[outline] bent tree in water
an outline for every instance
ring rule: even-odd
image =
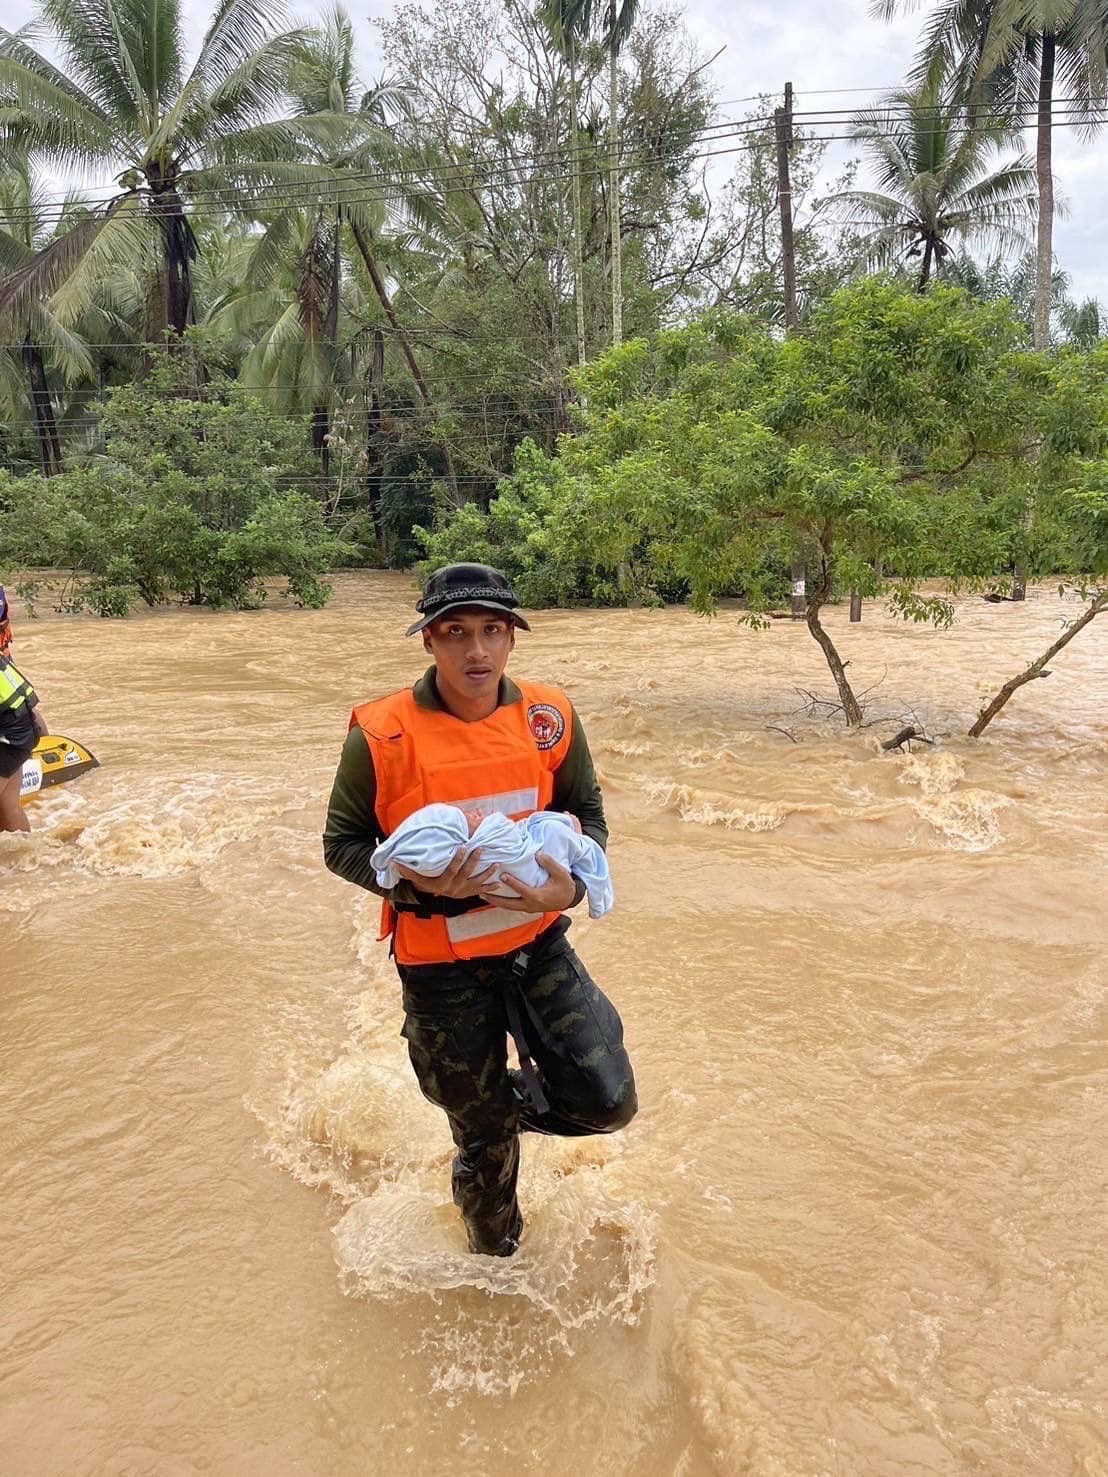
[[[820,646],[836,684],[847,725],[851,727],[861,726],[863,718],[861,706],[846,675],[845,666],[836,647],[820,621],[820,611],[831,594],[831,563],[821,549],[820,580],[815,590],[806,599],[805,619],[810,632]]]
[[[970,737],[979,737],[1019,688],[1039,678],[1049,677],[1050,673],[1046,668],[1048,663],[1094,619],[1108,607],[1108,588],[1097,594],[1081,617],[1067,626],[1063,633],[1042,655],[1019,674],[1003,684],[995,696],[982,709],[975,722],[968,731]]]

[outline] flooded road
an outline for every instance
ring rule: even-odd
[[[981,1473],[1092,1477],[1108,1471],[1108,712],[1108,617],[1093,623],[976,743],[963,737],[983,698],[1048,645],[1080,608],[1042,589],[1024,607],[965,601],[950,633],[899,625],[870,605],[859,628],[836,608],[828,622],[877,723],[852,738],[807,713],[801,688],[830,698],[831,680],[807,631],[784,621],[761,633],[678,610],[545,612],[517,648],[512,671],[565,687],[583,718],[606,790],[618,906],[606,920],[574,922],[574,943],[623,1014],[643,1106],[631,1128],[612,1139],[525,1141],[521,1193],[529,1227],[520,1256],[502,1264],[469,1258],[449,1193],[450,1141],[444,1118],[420,1098],[400,1037],[399,988],[376,934],[374,902],[323,870],[318,832],[351,704],[415,679],[423,652],[402,637],[414,596],[406,576],[341,575],[325,612],[158,613],[123,622],[15,616],[15,657],[38,687],[52,728],[89,744],[103,768],[33,803],[31,836],[0,836],[5,1249],[0,1369],[0,1467],[13,1477],[408,1473],[794,1477]],[[882,754],[878,740],[916,718],[940,741],[910,754]]]

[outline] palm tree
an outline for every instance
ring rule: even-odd
[[[19,33],[0,32],[0,139],[13,140],[33,156],[60,169],[110,172],[119,187],[112,197],[48,243],[0,285],[0,309],[18,314],[64,284],[70,308],[92,299],[97,282],[118,269],[151,271],[154,281],[148,335],[167,329],[179,336],[197,316],[191,271],[198,250],[185,205],[206,198],[233,207],[241,191],[309,184],[319,172],[301,157],[301,139],[294,124],[270,117],[282,98],[290,54],[299,34],[275,32],[276,9],[271,0],[220,0],[192,68],[186,71],[184,18],[175,0],[42,0],[41,13],[63,55],[65,70],[55,66]]]
[[[329,473],[330,409],[346,364],[338,350],[340,259],[335,218],[320,220],[318,212],[290,209],[281,235],[279,252],[271,232],[255,232],[245,237],[227,261],[203,321],[244,352],[238,377],[250,388],[264,392],[267,409],[278,415],[310,415],[312,442],[325,480]],[[199,236],[202,254],[211,248],[205,234]]]
[[[633,29],[638,10],[638,0],[544,0],[539,13],[571,54],[600,32],[608,55],[609,77],[609,124],[609,209],[611,240],[612,339],[614,346],[622,343],[622,254],[620,208],[619,127],[619,90],[618,55]],[[575,212],[579,218],[580,208],[579,187],[580,177],[576,174]],[[576,100],[574,139],[576,145]],[[581,236],[575,227],[575,236]]]
[[[298,206],[286,207],[270,217],[252,269],[252,278],[264,281],[293,233],[301,242],[298,259],[300,322],[316,372],[337,362],[337,337],[344,230],[348,229],[414,384],[420,403],[433,410],[432,396],[408,335],[397,316],[381,265],[378,240],[388,214],[385,192],[375,187],[392,170],[403,177],[411,163],[395,139],[391,120],[410,111],[406,90],[385,83],[363,91],[357,80],[353,29],[347,12],[336,2],[319,24],[305,32],[292,48],[286,85],[307,156],[327,181],[318,205],[306,213]],[[391,194],[401,194],[404,211],[429,222],[436,216],[427,196],[416,185],[389,184]],[[314,415],[314,440],[326,462],[327,406],[320,399]],[[457,480],[448,446],[441,446],[447,480],[457,501]]]
[[[586,360],[586,337],[584,292],[582,196],[581,191],[581,156],[577,64],[583,8],[579,0],[543,0],[538,12],[554,43],[568,63],[570,103],[571,197],[577,356],[579,365]]]
[[[19,402],[25,398],[33,423],[43,475],[50,476],[63,470],[61,441],[54,398],[75,386],[92,382],[97,370],[96,337],[118,344],[133,336],[127,313],[119,310],[127,296],[126,284],[103,282],[94,301],[72,322],[48,300],[32,300],[18,319],[12,319],[22,343],[0,353],[0,380],[9,417],[17,418]],[[70,197],[59,207],[49,200],[25,155],[11,152],[0,175],[0,273],[16,273],[82,219],[84,209]]]
[[[1006,105],[1018,117],[1033,107],[1036,114],[1036,169],[1038,196],[1033,344],[1039,351],[1049,350],[1053,268],[1053,226],[1055,210],[1052,165],[1055,79],[1060,68],[1068,99],[1066,121],[1093,130],[1099,123],[1108,91],[1108,0],[943,0],[928,25],[918,71],[934,78],[953,76],[985,106]],[[1014,601],[1026,598],[1026,570],[1017,565],[1012,594]],[[877,10],[888,17],[898,9],[902,0],[878,0]],[[1034,517],[1034,499],[1026,508],[1025,526],[1030,527]]]
[[[994,170],[991,155],[1013,141],[1013,129],[1003,125],[967,127],[965,104],[927,85],[920,90],[889,93],[881,106],[859,113],[852,136],[864,145],[876,178],[877,190],[850,189],[831,196],[825,205],[830,216],[861,230],[864,255],[871,266],[888,267],[908,259],[920,258],[917,286],[922,292],[932,275],[942,275],[954,240],[987,239],[1003,249],[1026,247],[1034,212],[1034,173],[1028,157],[1017,158]]]
[[[1092,349],[1100,343],[1108,332],[1108,319],[1098,299],[1089,298],[1080,303],[1064,302],[1059,309],[1059,320],[1066,341],[1082,349]]]
[[[933,80],[957,77],[963,89],[975,88],[974,99],[992,107],[1003,105],[1019,116],[1035,108],[1038,203],[1034,347],[1040,351],[1050,347],[1050,316],[1053,263],[1052,236],[1055,209],[1052,168],[1055,81],[1059,72],[1067,95],[1066,122],[1079,124],[1090,130],[1098,126],[1108,94],[1108,0],[943,0],[927,25],[918,73]],[[901,8],[913,8],[919,0],[877,0],[876,11],[887,18]]]
[[[994,254],[982,264],[967,254],[953,258],[945,266],[946,277],[954,284],[961,287],[971,296],[983,302],[1007,301],[1012,305],[1018,318],[1025,324],[1029,341],[1033,332],[1036,276],[1036,254],[1033,248],[1015,261]],[[1075,304],[1069,293],[1070,280],[1067,274],[1056,267],[1052,275],[1051,307],[1052,329],[1052,345],[1063,342],[1080,342],[1086,345],[1087,331],[1094,322],[1099,324],[1101,311],[1094,299],[1079,306]]]

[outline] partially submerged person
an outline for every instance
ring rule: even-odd
[[[518,1248],[524,1224],[516,1195],[520,1130],[572,1136],[609,1132],[625,1127],[637,1110],[635,1086],[618,1012],[592,980],[567,940],[568,910],[582,902],[586,886],[546,854],[539,857],[550,880],[536,887],[503,873],[516,898],[490,894],[501,872],[463,849],[437,878],[400,868],[404,880],[390,890],[379,885],[371,859],[378,844],[418,808],[434,802],[451,803],[475,818],[498,812],[517,819],[541,810],[569,812],[602,848],[608,837],[600,791],[583,727],[564,692],[504,675],[518,629],[529,630],[506,576],[486,565],[457,563],[432,574],[417,605],[420,617],[406,634],[420,633],[433,664],[413,686],[355,707],[332,791],[323,839],[326,866],[341,877],[384,896],[381,938],[388,936],[403,989],[404,1035],[422,1093],[446,1113],[458,1152],[453,1164],[453,1191],[473,1252],[508,1257]],[[506,1034],[510,1030],[519,1051],[522,1073],[508,1068]]]
[[[0,654],[0,831],[29,831],[31,827],[20,801],[23,765],[30,756],[39,737],[47,732],[45,720],[38,706],[38,698],[32,686],[6,655]]]

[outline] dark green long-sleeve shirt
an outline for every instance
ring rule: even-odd
[[[323,836],[324,861],[328,869],[350,882],[398,903],[417,903],[441,912],[439,903],[404,880],[391,890],[379,886],[370,858],[384,836],[376,811],[376,779],[371,752],[361,728],[355,727],[347,734],[331,792]],[[572,813],[579,819],[583,832],[605,849],[608,837],[602,798],[585,732],[574,710],[572,717],[572,737],[566,756],[554,774],[554,790],[549,810]],[[436,687],[433,665],[412,687],[416,703],[426,708],[447,712]],[[520,689],[507,677],[501,678],[498,707],[522,701]],[[578,881],[574,907],[584,894],[584,885]]]

